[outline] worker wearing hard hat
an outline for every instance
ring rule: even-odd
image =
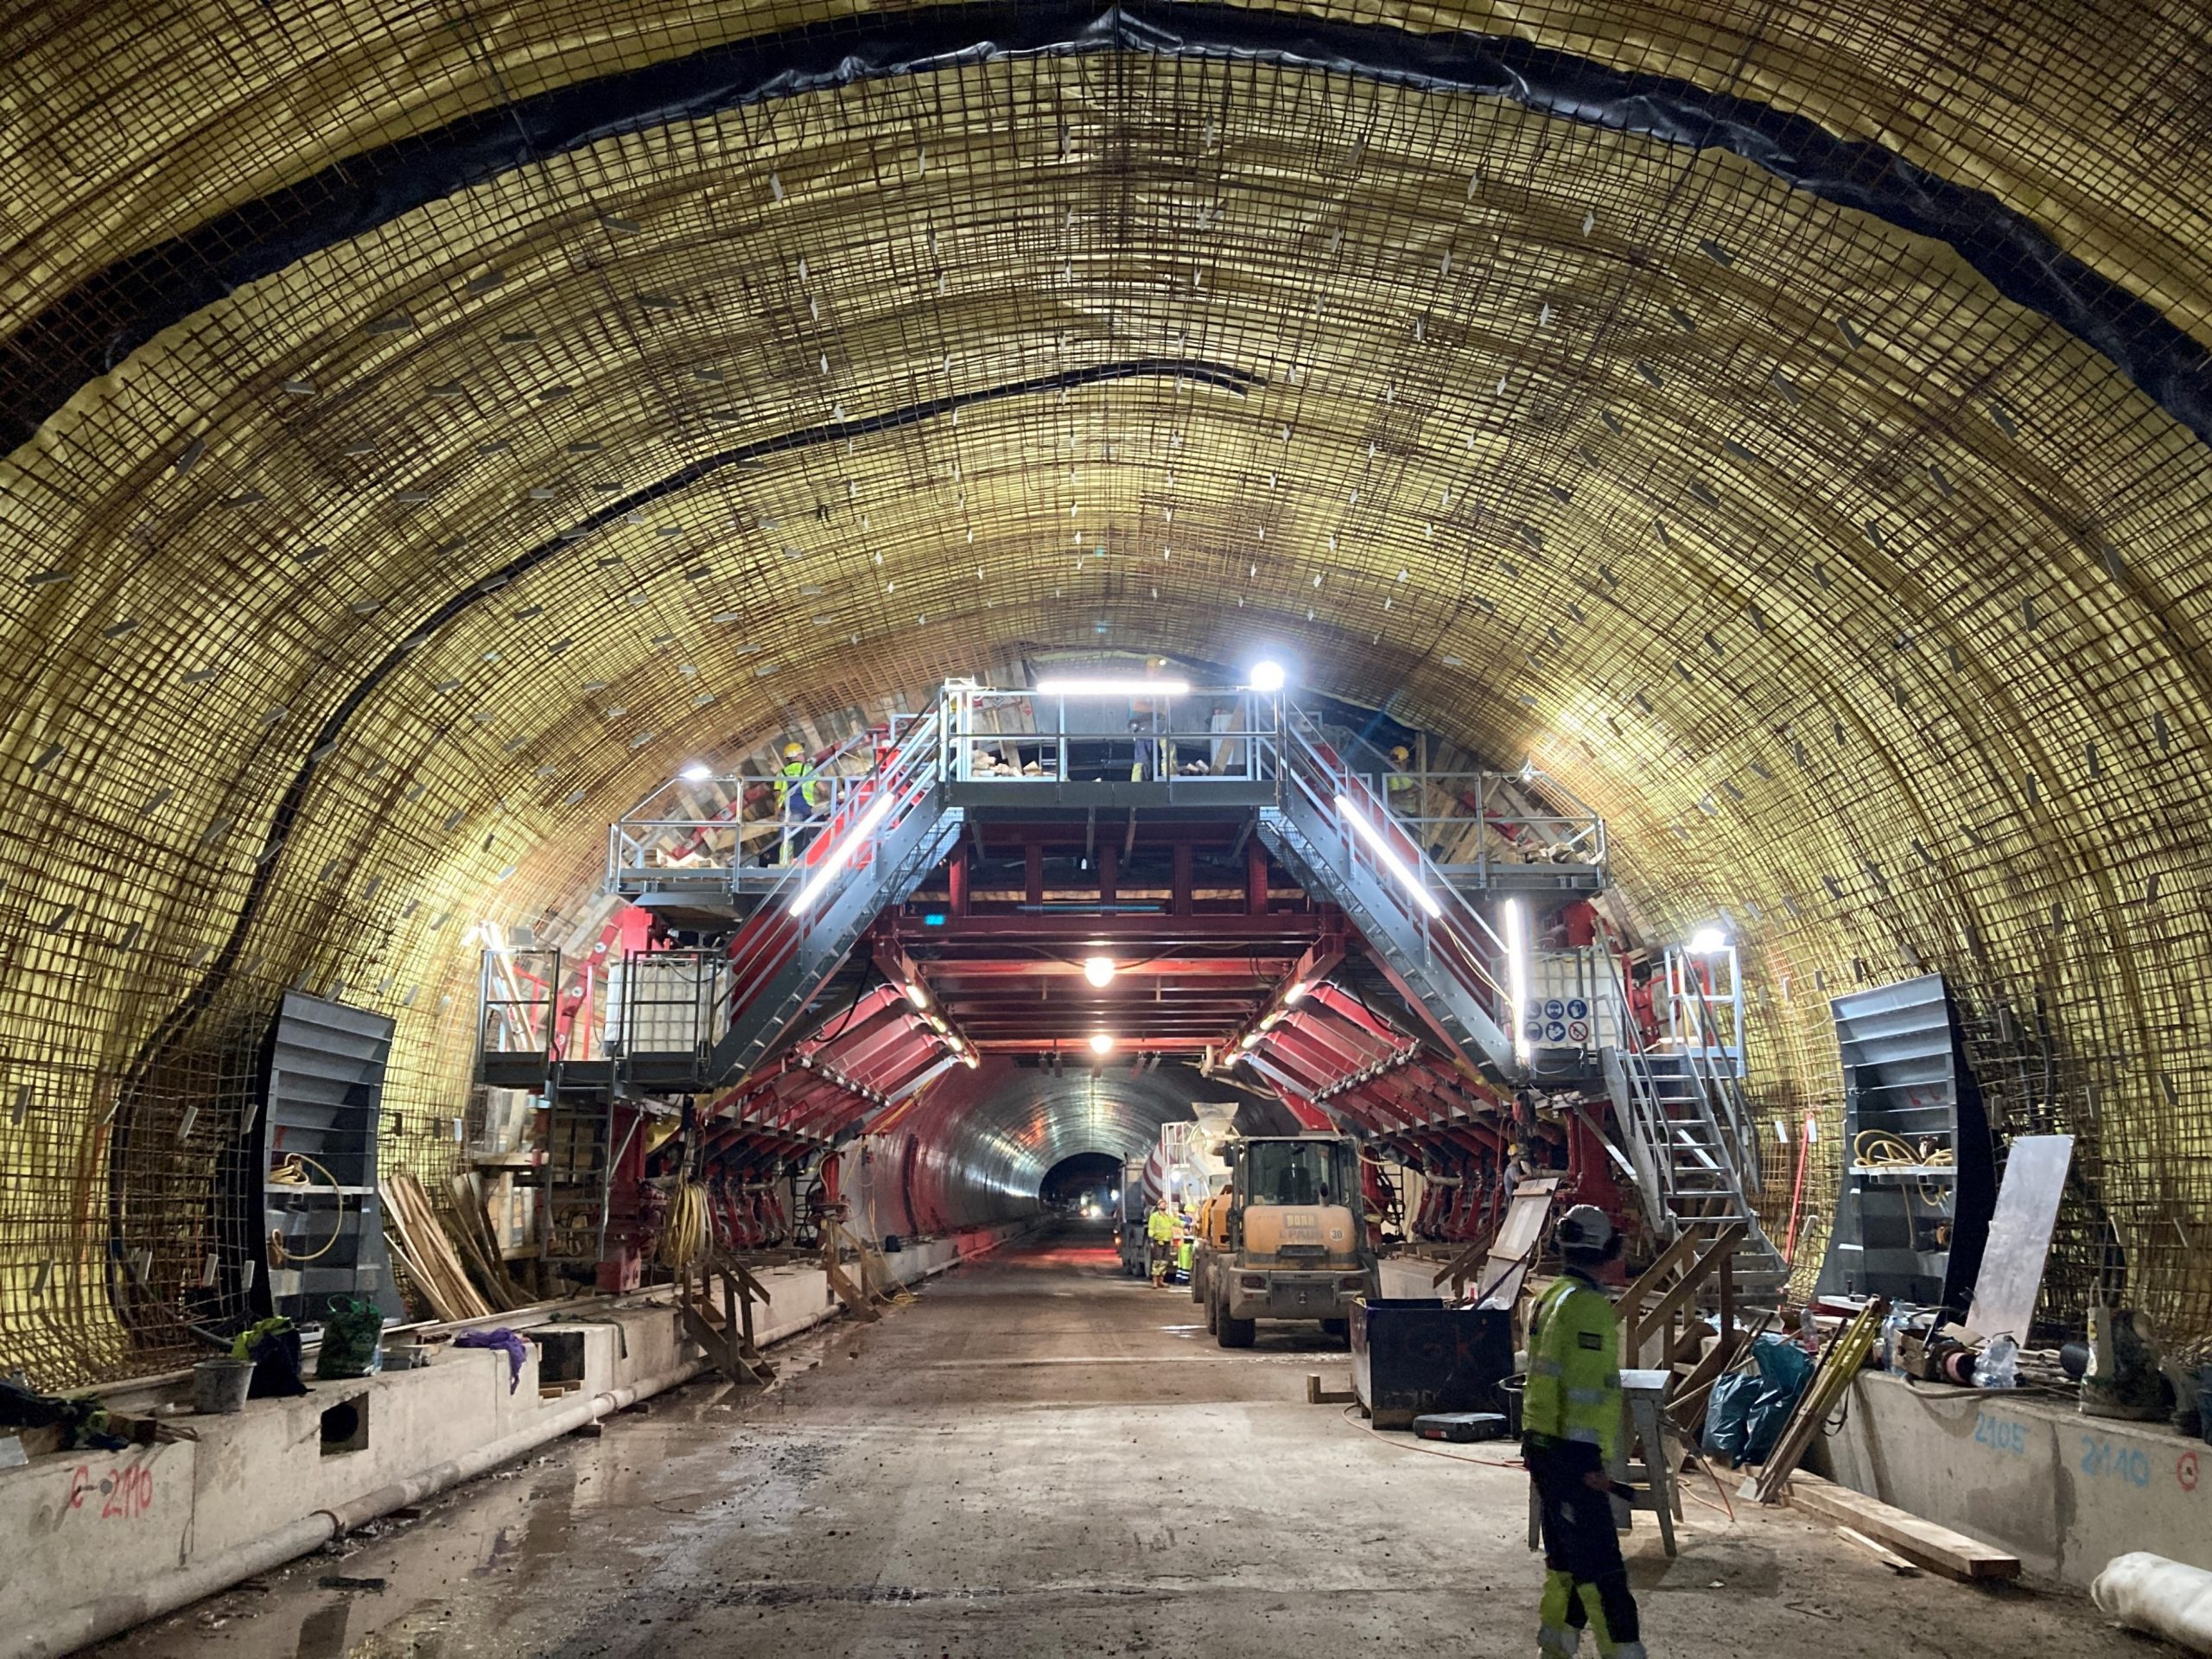
[[[1644,1659],[1637,1606],[1630,1589],[1614,1522],[1611,1474],[1623,1421],[1618,1333],[1613,1307],[1599,1283],[1619,1261],[1623,1240],[1602,1210],[1585,1204],[1569,1210],[1554,1232],[1565,1271],[1537,1300],[1531,1316],[1522,1427],[1524,1458],[1540,1498],[1548,1573],[1540,1608],[1539,1649],[1546,1656],[1575,1654],[1586,1625],[1595,1630],[1600,1659]]]
[[[1390,752],[1391,769],[1385,776],[1384,787],[1387,804],[1393,813],[1402,817],[1419,817],[1422,808],[1421,779],[1413,772],[1414,755],[1406,745],[1397,745]]]
[[[779,862],[789,862],[800,830],[813,817],[817,801],[817,784],[806,777],[809,771],[803,746],[794,741],[784,745],[783,762],[775,783],[777,806],[785,823],[779,843]]]
[[[1163,1287],[1173,1262],[1176,1225],[1174,1218],[1164,1201],[1153,1207],[1147,1222],[1151,1283],[1155,1287]]]

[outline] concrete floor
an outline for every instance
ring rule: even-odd
[[[105,1656],[224,1655],[241,1659],[781,1655],[875,1659],[1088,1654],[1269,1658],[1375,1649],[1408,1655],[1531,1655],[1539,1566],[1524,1547],[1525,1481],[1499,1447],[1429,1448],[1303,1401],[1309,1370],[1344,1387],[1344,1356],[1285,1327],[1265,1327],[1255,1351],[1217,1349],[1185,1295],[1122,1279],[1099,1235],[1065,1234],[951,1274],[874,1327],[840,1326],[780,1351],[785,1380],[763,1397],[703,1382],[609,1421],[603,1439],[573,1439],[351,1542],[101,1647]],[[2116,1631],[2079,1598],[1898,1577],[1796,1516],[1692,1507],[1672,1562],[1643,1517],[1629,1548],[1652,1652],[1676,1659],[1821,1653],[1822,1659],[2154,1654],[2158,1645]],[[329,1577],[385,1581],[382,1589],[326,1586]]]

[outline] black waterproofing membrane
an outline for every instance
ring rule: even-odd
[[[1696,149],[1726,150],[1811,194],[1950,245],[2007,300],[2042,315],[2105,356],[2176,421],[2212,442],[2212,392],[2205,346],[2151,305],[2063,251],[2038,226],[1986,194],[1929,173],[1878,143],[1843,139],[1803,118],[1669,77],[1630,73],[1513,38],[1426,33],[1207,3],[1120,4],[1025,3],[934,6],[772,35],[529,98],[353,157],[98,273],[16,330],[0,360],[0,430],[12,448],[84,385],[159,332],[242,286],[419,207],[542,157],[740,106],[861,82],[1004,59],[1114,53],[1242,60],[1351,75],[1422,91],[1505,99],[1534,111]]]

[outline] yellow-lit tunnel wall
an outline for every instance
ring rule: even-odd
[[[397,1156],[435,1173],[467,1090],[480,919],[528,925],[588,885],[607,820],[675,767],[1044,648],[1095,645],[1237,664],[1270,650],[1308,683],[1560,776],[1611,818],[1624,884],[1663,933],[1727,918],[1756,987],[1755,1089],[1777,1116],[1823,1117],[1809,1208],[1831,1205],[1839,1090],[1829,995],[1927,969],[1951,976],[1999,1120],[2085,1137],[2053,1291],[2077,1308],[2101,1259],[2171,1336],[2212,1332],[2212,1074],[2197,1023],[2206,947],[2206,449],[2096,349],[1999,293],[1950,247],[1795,188],[1748,162],[1458,93],[1308,68],[1123,52],[956,64],[780,98],[539,156],[307,251],[62,387],[21,333],[6,384],[39,425],[0,468],[0,1360],[54,1383],[160,1368],[186,1350],[173,1294],[201,1261],[204,1194],[276,994],[296,984],[392,1014]],[[33,125],[7,157],[10,315],[19,325],[113,264],[343,159],[530,94],[829,15],[810,7],[506,11],[496,36],[336,1],[283,19],[176,3],[54,7],[9,54]],[[1363,24],[1484,30],[1762,100],[1991,193],[2187,332],[2206,331],[2201,172],[2186,171],[2142,116],[2177,46],[2146,10],[2007,19],[2008,45],[1925,8],[1806,7],[1756,26],[1728,7],[1387,8],[1306,9]]]

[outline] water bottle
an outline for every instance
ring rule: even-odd
[[[1891,1375],[1902,1372],[1901,1338],[1915,1311],[1910,1304],[1901,1301],[1894,1305],[1884,1321],[1881,1331],[1879,1352],[1881,1369]]]
[[[2018,1385],[2017,1344],[2010,1335],[2000,1335],[1987,1343],[1975,1362],[1973,1373],[1974,1386],[1983,1389],[2012,1389]]]

